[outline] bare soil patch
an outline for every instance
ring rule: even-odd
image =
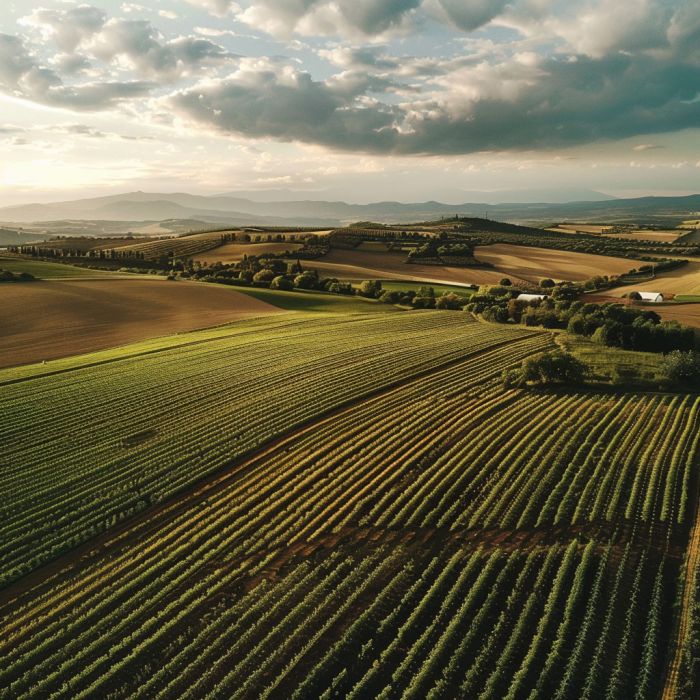
[[[51,281],[4,285],[0,291],[0,368],[80,354],[165,335],[213,326],[236,320],[284,311],[262,301],[223,286],[183,282],[172,282],[156,279],[106,279],[85,281]]]

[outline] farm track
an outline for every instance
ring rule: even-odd
[[[683,581],[683,592],[677,624],[677,631],[675,639],[673,656],[665,681],[663,695],[663,700],[676,700],[679,678],[683,657],[683,647],[690,623],[691,607],[693,595],[693,584],[697,568],[700,563],[700,506],[698,502],[700,498],[700,479],[696,478],[694,523],[687,546],[687,556],[685,573]]]
[[[239,456],[222,469],[192,484],[184,491],[174,495],[161,503],[135,515],[102,534],[20,579],[4,589],[0,589],[0,611],[36,586],[54,582],[58,576],[99,554],[105,554],[115,547],[130,546],[133,540],[153,534],[166,527],[169,520],[202,502],[229,486],[270,457],[283,453],[289,445],[318,429],[352,413],[355,408],[373,399],[392,396],[412,383],[459,364],[484,351],[478,350],[428,368],[415,374],[408,380],[398,380],[392,384],[368,393],[360,398],[352,399],[338,407],[308,420],[270,441],[267,445]],[[490,351],[528,341],[534,336],[547,334],[535,332],[518,339],[511,339],[488,346]],[[191,346],[209,341],[202,340],[186,344]],[[163,352],[167,348],[146,352]],[[88,364],[79,368],[96,366]]]

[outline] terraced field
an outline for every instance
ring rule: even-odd
[[[467,321],[461,313],[417,312],[408,314],[311,317],[300,314],[239,323],[216,338],[210,330],[191,345],[160,346],[149,354],[64,365],[60,374],[0,372],[3,389],[3,493],[2,568],[7,586],[0,599],[0,688],[11,698],[259,698],[660,698],[674,648],[674,602],[688,538],[695,517],[700,411],[700,397],[680,395],[502,389],[500,372],[552,344],[550,334]]]

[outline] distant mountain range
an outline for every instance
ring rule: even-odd
[[[205,196],[182,193],[146,193],[141,191],[110,196],[53,203],[15,206],[0,209],[0,221],[16,223],[31,223],[77,220],[135,222],[156,222],[166,220],[192,220],[207,225],[238,226],[247,224],[334,227],[357,221],[374,220],[389,223],[407,223],[456,216],[487,217],[507,222],[539,225],[564,221],[591,222],[631,222],[653,224],[674,225],[685,219],[700,217],[700,195],[677,197],[646,197],[630,199],[607,199],[591,201],[532,203],[517,202],[494,204],[479,202],[448,204],[434,201],[409,203],[387,201],[368,204],[352,204],[342,201],[310,200],[294,200],[256,201],[239,193]]]

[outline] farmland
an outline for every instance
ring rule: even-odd
[[[610,289],[611,295],[621,294],[632,289],[639,291],[660,291],[666,295],[694,295],[700,293],[700,261],[693,260],[684,266],[667,272],[657,273],[654,279],[635,283],[633,287]]]
[[[16,273],[26,272],[38,279],[81,278],[85,279],[94,278],[106,278],[111,276],[110,273],[98,270],[92,270],[56,263],[40,261],[17,257],[8,257],[0,256],[0,269]]]
[[[2,293],[3,303],[0,307],[0,367],[49,360],[129,343],[148,338],[182,332],[229,322],[239,319],[280,312],[277,308],[249,296],[218,286],[140,278],[120,279],[103,272],[104,279],[73,280],[55,279],[49,281],[4,285]],[[55,264],[61,270],[87,272],[70,266]],[[42,267],[51,263],[36,263]]]
[[[641,261],[551,249],[518,246],[509,244],[498,244],[478,247],[475,254],[479,260],[490,263],[500,272],[517,279],[525,279],[537,283],[543,276],[559,280],[581,281],[599,275],[621,275],[636,267],[643,265]]]
[[[339,250],[333,249],[329,254],[318,260],[309,261],[308,266],[316,269],[324,276],[350,280],[375,279],[402,280],[454,284],[497,284],[502,276],[498,271],[481,268],[463,268],[422,264],[406,264],[406,253],[390,252],[378,252],[366,250]]]
[[[283,253],[287,251],[293,251],[298,250],[302,247],[301,243],[282,242],[262,243],[228,243],[221,246],[193,256],[195,259],[203,264],[210,264],[219,262],[224,264],[228,264],[239,261],[245,256],[254,255],[258,256],[268,254]]]
[[[316,697],[659,698],[676,643],[673,607],[687,539],[695,517],[700,401],[696,395],[502,389],[500,372],[534,353],[553,347],[552,334],[468,321],[461,313],[407,312],[391,314],[285,314],[158,341],[61,362],[59,371],[41,366],[3,370],[4,494],[0,567],[6,587],[0,595],[0,685],[10,697]]]

